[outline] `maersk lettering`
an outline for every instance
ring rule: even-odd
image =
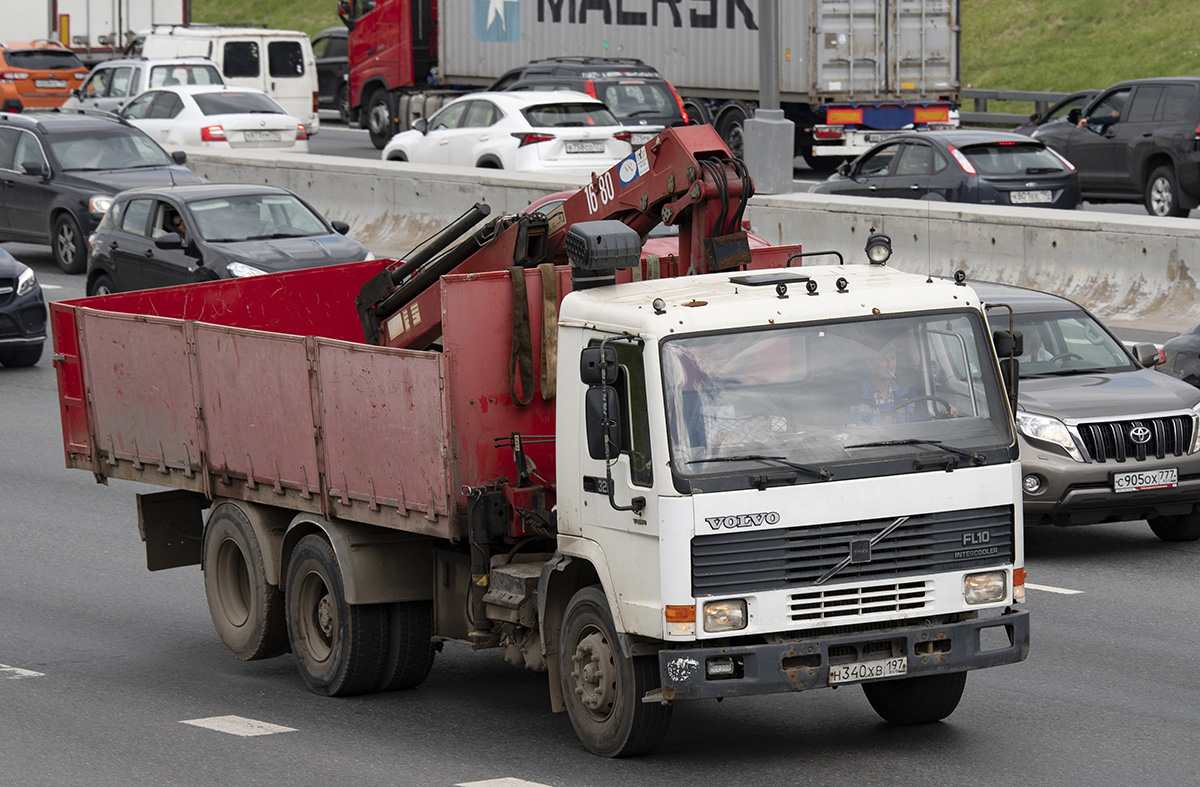
[[[716,517],[709,517],[705,520],[714,531],[724,528],[730,529],[757,526],[765,524],[770,525],[778,524],[780,520],[779,512],[763,512]]]
[[[724,8],[724,27],[731,30],[740,27],[749,30],[758,30],[753,13],[745,0],[538,0],[537,21],[555,24],[584,24],[591,20],[594,24],[599,13],[604,24],[628,27],[663,26],[682,28],[686,18],[688,27],[695,29],[717,29],[720,25],[722,4]],[[680,10],[687,11],[686,17]]]

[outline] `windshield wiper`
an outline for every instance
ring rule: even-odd
[[[654,109],[648,109],[644,110],[639,110],[631,113],[626,117],[634,117],[648,115],[654,115],[659,113],[659,111]]]
[[[1068,376],[1079,374],[1096,374],[1108,372],[1108,368],[1098,367],[1090,367],[1088,368],[1074,368],[1062,369],[1032,374],[1024,374],[1020,375],[1021,379],[1032,379],[1049,377]]]
[[[712,457],[696,460],[690,460],[685,464],[697,464],[715,462],[751,461],[772,462],[819,477],[823,480],[831,480],[834,476],[828,469],[814,467],[793,462],[784,457],[754,454],[746,455]]]
[[[913,445],[934,447],[946,452],[967,458],[975,465],[980,465],[986,463],[986,457],[980,453],[975,453],[945,444],[939,440],[933,440],[913,438],[908,439],[880,441],[857,444],[845,445],[844,449],[875,447],[908,446]]]

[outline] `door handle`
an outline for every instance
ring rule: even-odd
[[[918,184],[914,184],[910,186],[910,190],[915,190],[913,191],[919,190],[920,186]]]
[[[108,246],[109,250],[116,250],[119,248],[119,244],[115,241],[111,241]]]
[[[376,51],[374,47],[367,49],[366,53],[368,56],[373,55]]]
[[[869,185],[868,188],[871,191],[873,191],[877,190],[877,186],[873,185]]]

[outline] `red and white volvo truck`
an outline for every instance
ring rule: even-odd
[[[501,216],[470,233],[483,210],[474,210],[400,263],[385,260],[54,303],[52,309],[66,463],[105,482],[130,479],[169,488],[138,496],[137,518],[151,570],[200,564],[216,633],[236,658],[249,660],[292,653],[302,679],[318,694],[337,695],[416,688],[445,642],[502,649],[508,662],[548,673],[551,700],[591,751],[613,757],[650,751],[664,738],[675,702],[860,684],[879,715],[900,725],[943,719],[957,707],[969,671],[1021,661],[1027,652],[1019,459],[998,353],[1009,354],[1010,333],[992,333],[971,287],[870,264],[801,265],[799,247],[749,248],[736,231],[752,185],[710,126],[669,129],[551,212]],[[661,220],[680,226],[681,256],[639,259],[643,234]],[[867,388],[881,378],[892,396],[881,400]]]

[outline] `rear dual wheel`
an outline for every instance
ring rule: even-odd
[[[333,697],[416,687],[427,677],[434,659],[432,602],[424,601],[389,604],[352,605],[347,602],[342,574],[331,545],[323,536],[314,534],[302,538],[293,552],[287,573],[287,626],[292,648],[301,677],[313,692]]]

